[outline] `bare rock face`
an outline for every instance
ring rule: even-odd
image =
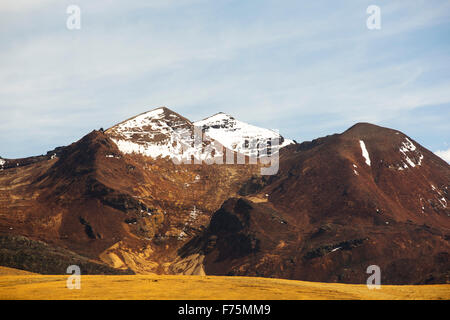
[[[448,164],[400,132],[368,124],[357,124],[345,132],[299,144],[293,143],[272,131],[245,124],[228,115],[219,114],[194,123],[166,108],[158,108],[120,123],[105,131],[94,131],[69,146],[58,148],[42,156],[20,159],[1,159],[0,182],[0,232],[10,237],[24,236],[31,241],[43,241],[48,247],[42,253],[48,255],[52,248],[75,253],[84,259],[114,268],[118,272],[161,273],[249,275],[332,282],[365,283],[367,266],[374,264],[381,266],[383,283],[427,283],[448,281],[449,259],[449,207],[450,168]],[[217,142],[226,150],[249,157],[246,140],[257,140],[256,157],[267,138],[279,138],[282,147],[279,151],[280,169],[275,176],[260,176],[260,164],[177,164],[173,159],[200,154],[203,160],[216,153],[210,143]],[[195,127],[200,127],[202,137],[208,137],[196,145],[192,134]],[[2,253],[1,261],[18,261],[10,249]],[[107,270],[94,266],[89,270]]]

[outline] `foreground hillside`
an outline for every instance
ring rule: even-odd
[[[450,285],[394,286],[384,286],[379,290],[370,290],[364,285],[334,284],[275,279],[243,277],[197,276],[158,276],[154,275],[88,276],[82,277],[81,290],[70,290],[66,288],[67,276],[51,275],[2,275],[0,279],[0,299],[111,299],[142,299],[187,300],[191,299],[200,300],[216,299],[220,300],[245,299],[253,300],[262,299],[274,300],[289,299],[311,299],[315,300],[328,299],[425,299],[442,300],[450,299]]]

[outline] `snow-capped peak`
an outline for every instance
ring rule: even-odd
[[[263,149],[267,148],[267,141],[278,138],[280,147],[293,143],[293,141],[285,139],[276,132],[272,130],[261,128],[242,122],[227,114],[221,112],[202,120],[193,123],[187,119],[165,107],[160,107],[126,120],[110,128],[106,132],[123,153],[137,153],[154,158],[165,157],[180,159],[193,155],[197,158],[205,159],[211,156],[203,151],[208,142],[196,144],[194,136],[195,127],[203,133],[209,140],[218,142],[222,146],[228,149],[245,155],[258,157],[266,153]]]
[[[194,126],[200,126],[207,136],[219,142],[225,147],[231,150],[247,155],[258,156],[259,151],[267,147],[267,142],[277,138],[279,146],[283,147],[294,142],[291,140],[285,139],[276,131],[258,127],[235,119],[235,118],[230,115],[221,112],[202,120],[194,122]],[[255,144],[256,148],[249,148],[249,144],[253,144]]]
[[[164,107],[160,107],[144,113],[120,123],[110,128],[106,132],[123,153],[137,153],[154,158],[162,157],[179,158],[183,154],[183,150],[188,148],[184,145],[190,143],[192,124],[189,120]]]

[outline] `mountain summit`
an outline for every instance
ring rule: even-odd
[[[187,119],[165,107],[161,107],[138,115],[122,122],[110,128],[105,132],[117,145],[122,152],[127,154],[132,153],[141,154],[152,158],[165,157],[173,158],[182,156],[183,152],[183,145],[189,145],[191,141],[193,124]]]
[[[231,116],[223,113],[219,113],[200,121],[193,122],[165,107],[161,107],[150,111],[146,112],[122,122],[106,130],[106,134],[114,141],[122,152],[127,154],[134,153],[154,158],[163,158],[178,159],[198,155],[203,161],[211,156],[211,150],[205,151],[205,146],[210,145],[207,141],[215,141],[225,148],[242,155],[259,157],[263,149],[267,147],[267,141],[278,139],[279,147],[283,147],[294,142],[290,140],[284,139],[281,135],[274,131],[254,126],[238,120]],[[204,141],[196,144],[194,139],[194,127],[201,128]],[[216,145],[211,148],[216,152],[223,153]]]

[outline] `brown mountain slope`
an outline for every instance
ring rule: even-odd
[[[177,258],[177,249],[209,223],[210,215],[218,209],[224,200],[236,194],[242,184],[257,170],[257,166],[239,165],[176,165],[168,159],[154,159],[137,154],[122,154],[108,135],[100,131],[93,131],[79,141],[63,149],[57,157],[45,158],[0,171],[0,187],[3,191],[0,200],[0,232],[25,236],[74,251],[92,259],[100,260],[118,268],[130,268],[138,272],[170,273],[169,267],[172,261]]]
[[[172,125],[191,132],[192,122],[165,108],[159,108],[123,122],[106,131],[94,131],[68,147],[60,148],[44,156],[8,161],[0,174],[0,232],[12,236],[20,235],[43,241],[56,250],[70,250],[85,257],[121,270],[131,269],[138,273],[233,274],[320,281],[362,283],[367,277],[365,271],[368,265],[375,264],[382,268],[382,282],[400,284],[448,281],[450,212],[448,208],[450,180],[449,165],[411,139],[396,131],[368,124],[357,124],[345,132],[304,143],[290,145],[280,150],[280,171],[274,176],[260,177],[258,165],[176,165],[164,154],[180,154],[181,150],[174,140]],[[156,159],[133,151],[142,149],[160,155]],[[11,250],[3,253],[3,261],[16,261]],[[131,152],[121,152],[116,144],[120,139],[123,151],[132,144]],[[181,143],[190,143],[192,139],[181,134]]]
[[[382,282],[394,284],[445,282],[449,280],[449,245],[450,211],[447,205],[449,201],[450,173],[449,165],[411,139],[396,131],[368,124],[358,124],[341,134],[318,139],[314,141],[286,147],[281,151],[280,170],[277,175],[265,180],[253,179],[246,190],[258,190],[242,198],[229,199],[213,216],[210,225],[203,235],[194,239],[179,252],[187,260],[193,253],[203,257],[206,274],[217,274],[248,275],[331,282],[363,283],[367,280],[366,268],[373,264],[380,266],[382,271]],[[364,146],[367,151],[365,158],[363,152]]]

